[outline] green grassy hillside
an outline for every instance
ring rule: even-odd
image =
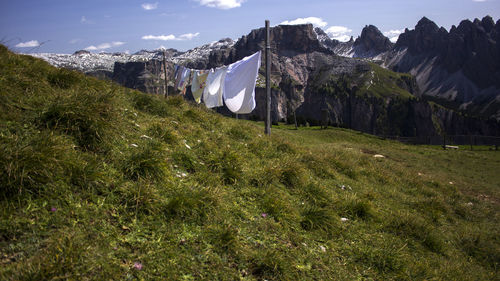
[[[264,137],[262,124],[226,118],[176,97],[163,99],[90,78],[78,73],[54,68],[40,60],[13,54],[0,45],[0,280],[352,280],[498,280],[500,252],[499,185],[500,153],[488,151],[444,151],[436,147],[409,146],[342,129],[319,130],[315,128],[292,130],[284,126],[274,128],[272,137]]]

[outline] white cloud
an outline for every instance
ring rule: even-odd
[[[314,17],[309,17],[305,18],[298,18],[294,20],[290,21],[284,21],[280,24],[285,25],[291,25],[308,24],[312,24],[316,27],[324,28],[328,23],[323,20],[322,18]]]
[[[191,40],[196,37],[199,36],[200,33],[198,32],[196,33],[189,33],[180,35],[179,38],[176,39],[180,40]]]
[[[331,38],[339,41],[344,42],[349,41],[351,36],[349,35],[348,34],[352,32],[352,30],[346,27],[342,26],[332,26],[325,30],[325,31]]]
[[[198,32],[196,33],[191,33],[183,34],[177,37],[176,36],[171,34],[169,35],[157,35],[159,36],[151,35],[146,35],[141,38],[144,40],[148,40],[167,41],[182,41],[191,40],[196,37],[199,36],[200,33]]]
[[[389,38],[391,42],[395,43],[399,37],[400,34],[404,32],[404,29],[399,29],[401,30],[390,30],[382,33]]]
[[[114,42],[108,43],[104,43],[100,44],[97,46],[92,45],[84,49],[87,50],[92,51],[109,49],[109,48],[121,46],[121,45],[125,44],[125,42],[115,41]]]
[[[144,10],[152,10],[157,9],[158,5],[158,2],[154,2],[156,3],[144,3],[141,5]]]
[[[240,7],[242,3],[243,3],[247,0],[194,0],[200,3],[200,5],[206,6],[208,7],[221,9],[225,10]]]
[[[156,40],[165,41],[174,40],[177,38],[173,35],[161,35],[157,36],[153,35],[146,35],[141,38],[141,39],[146,40]]]
[[[73,39],[69,41],[70,44],[74,44],[84,41],[82,39],[76,38],[77,39]]]
[[[474,2],[485,2],[488,0],[471,0]]]
[[[23,48],[28,47],[36,47],[40,46],[40,43],[36,40],[32,40],[30,41],[19,43],[16,45],[14,46],[17,47]]]
[[[84,16],[82,16],[80,22],[83,24],[94,24],[94,21],[88,19]]]

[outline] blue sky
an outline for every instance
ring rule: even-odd
[[[77,50],[86,49],[95,52],[135,52],[142,49],[152,50],[162,46],[183,51],[227,37],[235,39],[247,34],[253,29],[263,27],[265,19],[269,19],[272,25],[277,25],[283,22],[312,22],[326,30],[332,38],[345,40],[352,36],[357,37],[365,25],[373,24],[395,40],[399,32],[407,27],[411,29],[415,26],[419,19],[425,16],[449,30],[452,25],[458,25],[461,20],[479,18],[489,15],[496,21],[500,18],[500,0],[324,0],[167,0],[13,0],[0,0],[0,42],[19,52],[38,52],[71,53]]]

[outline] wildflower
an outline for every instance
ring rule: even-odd
[[[57,210],[57,208],[56,207],[52,207],[50,211],[52,212],[56,212]]]
[[[321,245],[320,247],[319,245],[319,247],[322,252],[326,252],[326,248],[325,247]]]
[[[264,218],[268,217],[267,216],[267,213],[263,213],[260,215]]]
[[[341,218],[341,221],[344,222],[348,221],[350,219],[346,218]]]
[[[142,270],[143,265],[141,265],[143,264],[139,262],[135,262],[133,266],[134,269],[138,270]]]

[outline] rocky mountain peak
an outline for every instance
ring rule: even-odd
[[[495,23],[491,16],[485,16],[481,21],[481,23],[486,32],[488,32],[488,33],[495,28]]]
[[[364,27],[360,36],[354,41],[354,47],[361,46],[366,50],[370,50],[379,53],[385,52],[391,49],[393,45],[390,41],[389,38],[385,37],[382,33],[375,25],[369,25]]]
[[[415,27],[415,30],[424,30],[432,32],[436,32],[439,28],[435,23],[426,17],[424,16],[417,24]]]
[[[270,33],[271,49],[277,54],[281,56],[291,56],[303,53],[310,53],[316,51],[331,53],[331,51],[322,45],[318,38],[318,34],[315,31],[312,24],[306,24],[302,25],[279,25],[271,28]],[[253,53],[260,50],[264,50],[265,32],[265,28],[262,28],[253,30],[247,35],[240,38],[235,45],[237,52],[235,59],[240,59]]]
[[[321,28],[317,27],[313,30],[316,32],[318,40],[322,43],[322,45],[326,47],[327,48],[334,49],[338,44],[339,46],[340,41],[333,39],[330,38]]]
[[[77,50],[79,51],[76,51],[72,54],[76,56],[78,55],[91,54],[89,51],[85,50]]]
[[[436,52],[441,49],[446,47],[445,43],[447,40],[448,33],[445,28],[440,28],[432,21],[425,17],[423,17],[417,24],[414,30],[405,29],[405,32],[399,36],[398,40],[395,46],[397,48],[408,48],[409,53],[423,53]]]

